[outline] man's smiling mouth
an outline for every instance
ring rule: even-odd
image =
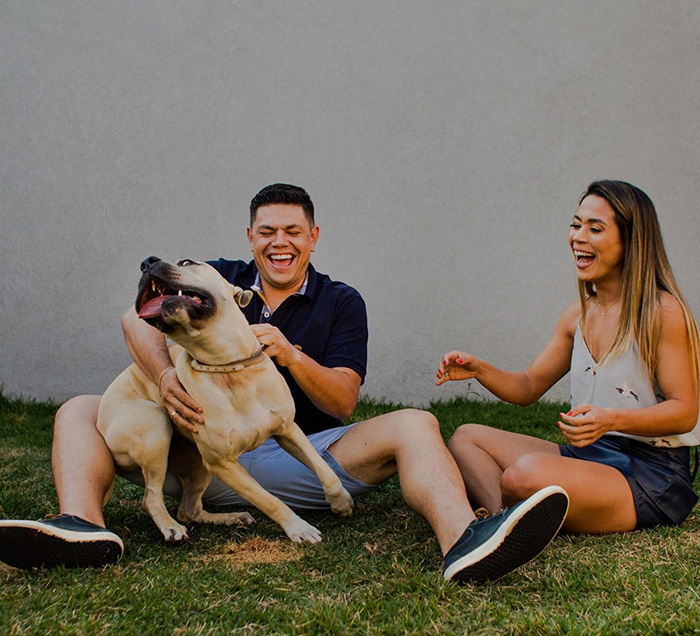
[[[273,266],[280,267],[287,267],[291,265],[295,257],[293,254],[286,253],[284,254],[271,254],[266,257],[271,261]]]

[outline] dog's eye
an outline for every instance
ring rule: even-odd
[[[180,266],[188,266],[198,264],[194,261],[190,259],[184,259],[176,263]]]

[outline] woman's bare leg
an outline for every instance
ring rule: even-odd
[[[619,470],[605,464],[542,453],[533,453],[522,457],[504,472],[501,485],[505,503],[509,505],[549,484],[559,485],[566,490],[570,498],[569,512],[563,527],[567,532],[599,534],[634,530],[637,523],[637,516],[632,493],[627,480]]]
[[[476,424],[465,424],[457,429],[447,445],[455,460],[464,480],[469,497],[474,503],[484,507],[492,514],[502,509],[504,505],[501,489],[501,479],[505,470],[516,462],[521,456],[535,452],[560,455],[557,444],[533,437]]]
[[[458,428],[448,445],[463,476],[470,498],[493,514],[505,505],[511,505],[550,485],[557,485],[565,489],[570,499],[570,505],[564,529],[575,533],[603,533],[629,531],[636,527],[637,519],[632,493],[624,476],[614,468],[598,463],[562,457],[557,444],[529,436],[470,423]]]

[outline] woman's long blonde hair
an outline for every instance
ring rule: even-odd
[[[698,387],[698,369],[700,365],[700,341],[697,325],[689,306],[681,294],[667,257],[654,204],[645,192],[626,182],[605,180],[591,183],[581,198],[579,204],[589,195],[595,195],[606,200],[614,212],[616,224],[619,229],[624,251],[622,273],[621,303],[617,334],[605,358],[612,359],[627,351],[636,342],[650,378],[655,378],[657,363],[657,346],[661,323],[661,292],[668,292],[679,302],[685,319],[691,356],[696,362],[693,368],[693,381]],[[595,286],[589,282],[577,281],[581,308],[581,322],[583,328],[586,318],[586,300],[596,296]]]

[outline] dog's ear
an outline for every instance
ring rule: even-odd
[[[245,307],[249,304],[253,297],[253,292],[249,290],[244,290],[238,287],[234,286],[234,298],[237,304],[241,307]]]

